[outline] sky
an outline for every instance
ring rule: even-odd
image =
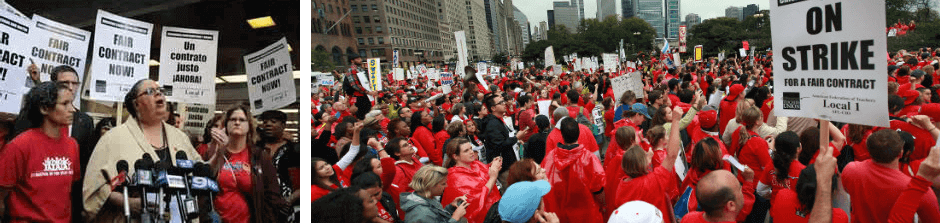
[[[696,13],[704,20],[712,18],[724,16],[725,9],[730,6],[743,7],[749,4],[757,4],[760,10],[769,9],[769,1],[765,0],[680,0],[680,17],[684,20],[685,16],[690,13]],[[525,14],[532,27],[538,26],[539,22],[547,20],[547,10],[552,10],[552,2],[558,0],[513,0],[513,4],[521,11]],[[585,19],[595,18],[597,10],[598,0],[584,0]],[[619,16],[621,13],[620,0],[613,0],[617,3],[616,10]]]

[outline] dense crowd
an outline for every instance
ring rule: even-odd
[[[937,49],[925,48],[889,53],[888,83],[890,128],[774,115],[773,62],[769,51],[752,56],[677,62],[677,66],[663,64],[663,57],[642,55],[613,72],[569,67],[556,76],[553,71],[532,67],[512,72],[503,65],[500,73],[477,76],[474,67],[462,67],[466,77],[455,77],[455,85],[440,87],[441,81],[422,76],[396,81],[392,75],[381,77],[386,90],[372,91],[360,85],[358,74],[364,72],[359,56],[350,56],[351,69],[334,72],[338,83],[316,89],[312,99],[313,120],[312,143],[312,216],[314,222],[767,222],[878,222],[940,222],[940,210],[934,190],[940,170],[940,149],[934,145],[940,133],[939,58]],[[642,75],[643,89],[615,93],[610,79],[636,71]]]

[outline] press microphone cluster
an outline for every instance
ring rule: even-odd
[[[119,175],[111,180],[112,190],[123,188],[125,202],[124,207],[125,215],[129,221],[131,217],[129,206],[126,202],[129,188],[140,192],[142,208],[140,217],[141,222],[147,223],[156,222],[185,222],[197,218],[200,212],[197,203],[196,195],[208,195],[210,200],[210,211],[215,211],[211,203],[212,196],[219,191],[218,184],[211,177],[211,169],[208,164],[189,160],[185,152],[179,150],[176,155],[176,163],[165,160],[154,162],[152,157],[146,153],[134,163],[135,172],[127,181],[127,161],[119,160],[117,166]]]

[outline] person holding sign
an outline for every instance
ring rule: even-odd
[[[144,79],[136,82],[124,97],[124,105],[130,115],[127,121],[114,128],[101,138],[91,155],[83,180],[83,193],[84,215],[89,220],[100,222],[121,222],[125,221],[123,206],[124,202],[130,203],[131,211],[136,215],[142,210],[141,198],[135,196],[126,201],[121,192],[113,191],[105,178],[104,171],[110,176],[118,176],[115,165],[119,160],[131,161],[140,159],[144,154],[148,154],[156,160],[175,163],[175,158],[171,155],[183,150],[190,160],[202,160],[201,156],[193,147],[187,135],[180,130],[164,122],[169,115],[163,87],[154,80]],[[132,165],[128,172],[135,172]]]
[[[372,104],[367,96],[379,97],[377,92],[363,88],[359,79],[358,74],[365,74],[366,71],[362,70],[361,66],[363,65],[362,58],[356,54],[350,54],[349,58],[350,66],[349,70],[345,76],[343,83],[343,90],[350,98],[350,104],[354,104],[358,109],[355,115],[359,120],[364,119],[366,114],[371,110]],[[367,78],[368,78],[368,75],[363,75]]]
[[[60,199],[69,197],[72,182],[78,181],[81,175],[78,163],[78,144],[74,139],[67,137],[65,128],[71,123],[71,116],[75,111],[71,104],[75,94],[66,87],[52,82],[44,82],[33,88],[26,96],[20,115],[26,119],[30,128],[15,138],[0,151],[0,200],[8,210],[7,217],[14,222],[69,222],[76,219],[71,219],[71,203]]]

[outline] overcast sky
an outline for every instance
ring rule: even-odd
[[[683,21],[686,14],[693,13],[698,14],[703,20],[718,17],[724,16],[724,10],[730,6],[743,7],[749,4],[757,4],[760,10],[769,9],[769,1],[765,0],[680,0],[680,16]],[[532,26],[538,26],[539,22],[547,20],[547,11],[552,9],[552,0],[513,0],[513,4],[524,13]],[[598,0],[584,0],[585,19],[596,17]],[[617,3],[616,11],[619,16],[621,13],[620,0],[613,0]]]

